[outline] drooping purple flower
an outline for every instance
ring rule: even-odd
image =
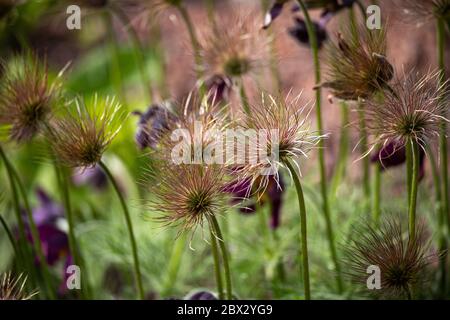
[[[138,129],[135,137],[138,147],[142,150],[148,147],[154,149],[158,143],[162,135],[169,129],[172,122],[176,121],[176,117],[170,112],[162,106],[157,104],[153,104],[143,113],[139,111],[132,112],[140,117],[138,123]]]
[[[90,185],[95,189],[101,191],[106,188],[108,184],[108,180],[106,175],[100,166],[97,165],[91,168],[81,168],[75,169],[72,179],[75,185]]]
[[[387,169],[401,165],[406,162],[406,149],[404,144],[399,142],[394,141],[385,145],[378,150],[372,155],[371,160],[372,163],[379,163],[382,171]],[[425,172],[425,153],[422,148],[419,148],[419,180],[423,179]]]
[[[284,180],[280,174],[278,178],[271,176],[265,189],[262,193],[258,191],[252,192],[252,186],[251,179],[245,179],[233,181],[227,185],[224,191],[233,195],[231,201],[234,205],[243,201],[244,205],[239,208],[240,212],[244,214],[250,214],[255,213],[257,201],[262,207],[268,202],[271,208],[270,228],[274,229],[278,228],[280,224],[280,215],[283,202],[284,184]]]
[[[301,44],[306,45],[310,45],[309,37],[305,21],[301,18],[295,16],[295,26],[288,29],[289,34]],[[316,39],[318,48],[320,49],[324,43],[328,38],[327,32],[325,28],[327,23],[331,17],[331,14],[328,14],[320,18],[318,22],[313,21],[314,31],[316,35]]]

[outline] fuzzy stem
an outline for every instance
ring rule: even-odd
[[[378,226],[379,222],[381,214],[380,206],[381,202],[381,164],[377,163],[376,163],[374,167],[373,191],[373,196],[372,211],[374,224]]]
[[[449,187],[448,160],[447,135],[447,128],[446,121],[442,119],[441,123],[440,142],[440,157],[442,184],[442,190],[443,210],[447,217],[447,227],[450,231],[450,215],[449,192]],[[441,74],[439,79],[441,87],[445,82],[445,21],[440,17],[437,22],[437,40],[438,62],[439,69]],[[447,117],[447,113],[446,111],[441,115],[445,118]]]
[[[247,94],[246,93],[244,84],[243,79],[241,79],[239,85],[240,83],[239,91],[241,99],[241,101],[244,111],[247,115],[250,115],[250,108]]]
[[[114,13],[121,22],[127,32],[130,41],[132,46],[133,52],[137,66],[139,70],[141,78],[142,86],[147,97],[149,104],[151,104],[153,99],[152,96],[152,85],[148,75],[146,66],[145,65],[145,59],[144,50],[137,34],[126,14],[122,10],[119,6],[113,5],[112,9]]]
[[[347,104],[343,101],[341,104],[341,126],[339,147],[338,156],[336,167],[332,180],[330,194],[334,200],[335,199],[337,190],[343,177],[345,176],[349,145],[349,132],[348,128],[349,120],[349,113]]]
[[[363,168],[362,177],[363,181],[364,201],[365,210],[369,210],[370,204],[371,193],[370,182],[370,161],[367,156],[362,159],[363,165],[362,163]],[[359,119],[360,139],[361,149],[364,154],[368,149],[368,139],[363,104],[361,101],[358,101],[358,115]]]
[[[78,242],[75,235],[75,225],[73,211],[71,205],[70,198],[69,185],[66,173],[59,170],[59,166],[54,162],[55,168],[59,177],[58,178],[62,194],[64,206],[66,214],[68,225],[69,248],[73,256],[75,265],[76,265],[83,269],[83,280],[84,280],[83,291],[82,291],[85,298],[89,298],[89,288],[88,281],[86,280],[86,270],[84,261],[79,251],[79,247]]]
[[[199,42],[197,38],[193,23],[187,10],[184,6],[185,5],[181,4],[177,6],[177,7],[186,25],[189,34],[192,47],[194,52],[194,56],[196,67],[195,69],[197,73],[197,78],[200,79],[202,78],[202,71],[201,73],[202,62]]]
[[[211,222],[209,224],[210,234],[211,248],[214,262],[214,266],[218,296],[219,300],[224,300],[225,297],[223,285],[221,271],[219,254],[217,242],[217,237],[215,234],[214,228]]]
[[[433,152],[430,147],[427,146],[427,156],[429,157],[429,161],[433,177],[434,188],[435,194],[436,210],[439,217],[438,221],[439,229],[439,251],[444,252],[444,256],[439,261],[440,268],[441,272],[440,277],[440,289],[442,294],[445,295],[446,291],[447,281],[447,270],[446,265],[447,259],[446,257],[448,253],[446,251],[447,246],[446,223],[446,214],[443,209],[442,202],[442,198],[441,183],[440,179],[438,166]]]
[[[301,237],[301,244],[302,266],[305,297],[306,301],[311,299],[310,289],[309,266],[308,258],[307,235],[307,222],[306,209],[305,205],[303,192],[299,177],[296,171],[292,165],[288,160],[286,164],[292,176],[296,189],[298,199],[300,216],[300,220],[301,230],[300,229]]]
[[[112,16],[109,13],[105,12],[103,16],[107,27],[108,31],[109,42],[108,47],[110,51],[111,58],[111,62],[109,66],[109,70],[111,79],[113,83],[114,88],[118,93],[119,97],[125,102],[126,101],[125,88],[122,80],[120,64],[119,48],[114,31]]]
[[[337,275],[336,279],[337,283],[338,291],[340,294],[343,290],[341,274],[335,246],[328,198],[324,152],[324,144],[322,138],[318,145],[318,150],[320,170],[320,180],[321,178],[320,186],[322,197],[322,207],[326,223],[327,235],[329,243],[331,255]],[[305,22],[312,51],[315,74],[315,80],[317,87],[321,82],[321,72],[319,59],[317,39],[314,30],[314,26],[310,18],[307,8],[302,0],[297,0],[297,1],[301,8],[305,18]],[[316,90],[316,101],[315,105],[316,109],[317,125],[318,134],[322,136],[323,132],[322,116],[321,107],[321,90],[319,86]]]
[[[411,185],[409,203],[408,217],[409,221],[409,231],[410,241],[413,241],[415,239],[416,211],[417,196],[418,186],[419,164],[419,147],[417,143],[413,138],[408,142],[412,145],[407,156],[409,157],[412,164],[411,181]]]
[[[101,160],[98,165],[100,165],[111,182],[122,207],[128,231],[132,252],[134,264],[134,269],[136,285],[138,290],[138,294],[139,298],[143,300],[145,297],[142,282],[140,269],[138,252],[131,219],[129,211],[127,205],[118,185],[116,180],[112,174],[107,166]]]
[[[232,300],[233,298],[232,284],[231,277],[231,271],[229,266],[229,262],[227,249],[221,232],[220,227],[215,216],[213,214],[210,218],[210,222],[212,223],[212,226],[216,235],[222,255],[223,265],[225,274],[226,296],[228,300]]]
[[[8,159],[7,158],[2,147],[0,145],[0,155],[5,165],[5,167],[9,182],[12,195],[13,205],[15,210],[16,216],[19,232],[19,238],[21,242],[26,243],[26,237],[25,228],[22,217],[21,216],[20,204],[19,203],[17,189],[15,185],[13,175],[10,168]],[[22,255],[22,259],[24,258]],[[22,254],[23,256],[23,251]]]
[[[15,256],[19,259],[21,255],[20,254],[13,236],[6,222],[2,216],[1,214],[0,217],[0,222],[4,229],[10,242],[14,252]]]
[[[441,230],[442,228],[441,235],[440,248],[444,253],[447,249],[447,242],[446,237],[450,231],[450,215],[448,170],[447,133],[447,125],[445,120],[441,120],[439,151],[440,157],[442,184],[440,200],[441,208],[440,221]],[[437,35],[438,66],[441,74],[439,79],[441,87],[445,81],[445,22],[443,18],[439,18],[437,21],[436,31]],[[446,261],[447,255],[440,260],[442,273],[441,274],[441,290],[445,295],[447,274]],[[444,110],[443,118],[447,118],[447,114]],[[445,230],[445,219],[447,222],[447,230]]]
[[[12,189],[17,216],[19,220],[19,227],[21,235],[26,242],[24,223],[23,225],[18,198],[18,193],[13,180],[15,181],[24,202],[25,209],[33,242],[33,245],[42,268],[42,273],[45,285],[50,299],[55,299],[55,295],[52,289],[51,283],[48,272],[49,268],[45,257],[42,250],[42,245],[39,233],[33,218],[32,213],[24,187],[20,178],[17,172],[5,154],[2,148],[0,146],[0,153],[8,173]]]
[[[171,291],[177,278],[181,263],[184,252],[184,250],[186,243],[186,239],[183,235],[176,239],[175,245],[173,247],[170,259],[168,264],[166,280],[164,288],[162,291],[162,297],[166,296],[171,293]]]

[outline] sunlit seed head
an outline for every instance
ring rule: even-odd
[[[94,98],[85,100],[76,99],[67,106],[62,115],[55,117],[46,132],[48,140],[56,157],[64,164],[70,167],[80,167],[85,168],[94,166],[100,161],[103,154],[119,131],[126,117],[126,115],[119,103],[113,98],[100,99],[96,95]]]
[[[21,56],[16,57],[7,63],[3,63],[4,73],[4,77],[0,84],[0,125],[6,132],[10,139],[19,143],[28,141],[35,137],[46,124],[55,106],[59,100],[61,87],[60,76],[52,81],[48,81],[48,73],[46,60],[40,61],[37,56],[29,53]]]
[[[37,292],[27,293],[25,291],[25,287],[27,279],[22,273],[17,277],[13,277],[11,273],[3,273],[0,277],[0,300],[28,300],[38,293]]]

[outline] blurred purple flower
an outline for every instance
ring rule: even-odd
[[[324,9],[320,16],[322,17],[330,15],[330,18],[342,9],[351,7],[356,0],[305,0],[305,5],[307,9]],[[266,14],[264,20],[263,29],[267,29],[276,18],[280,15],[282,11],[284,6],[290,0],[275,0],[273,4],[269,10]],[[300,11],[300,6],[294,2],[291,11],[296,12]]]
[[[276,0],[272,6],[266,14],[264,20],[263,29],[267,29],[271,24],[281,13],[284,6],[289,0]]]
[[[392,167],[401,165],[406,162],[406,149],[403,143],[394,141],[385,145],[372,155],[371,160],[372,163],[379,163],[383,171]],[[420,163],[419,172],[419,180],[423,179],[425,172],[425,152],[419,147],[419,165]]]
[[[64,210],[58,203],[54,202],[46,192],[41,188],[37,188],[36,193],[39,203],[39,205],[32,210],[33,218],[37,228],[42,246],[42,249],[47,262],[49,265],[53,265],[61,258],[69,254],[69,246],[67,234],[59,229],[57,226],[57,220],[64,217]],[[26,227],[27,238],[29,242],[33,243],[33,239],[28,224]],[[36,263],[39,263],[39,259],[36,256]],[[27,224],[27,220],[25,219],[25,223]]]
[[[53,201],[50,197],[42,188],[38,187],[36,190],[36,195],[39,203],[36,207],[32,209],[32,215],[38,232],[42,247],[42,250],[48,265],[53,266],[61,260],[65,258],[65,265],[67,266],[72,264],[72,257],[70,253],[69,242],[67,234],[58,228],[57,225],[58,220],[64,218],[64,210],[61,205]],[[24,216],[25,229],[27,240],[31,243],[33,243],[33,238],[26,218]],[[62,293],[61,288],[68,289],[65,288],[66,278],[65,267],[63,277],[63,281],[60,288],[59,293]],[[35,255],[35,260],[36,266],[40,264],[39,258]]]
[[[217,300],[216,296],[212,293],[208,291],[196,291],[186,296],[185,300]]]
[[[169,130],[171,122],[176,121],[176,117],[172,113],[162,106],[157,104],[153,104],[143,113],[139,111],[134,111],[133,114],[140,116],[138,123],[138,129],[135,137],[138,147],[142,150],[148,147],[154,149],[158,143],[162,134]]]
[[[97,165],[91,168],[86,168],[84,169],[80,168],[76,169],[72,177],[73,183],[78,186],[83,185],[90,185],[95,189],[99,191],[105,190],[108,184],[108,180],[106,175],[99,165]]]
[[[283,202],[282,198],[284,191],[284,181],[280,173],[278,180],[273,176],[269,179],[267,187],[262,194],[258,192],[252,192],[252,188],[251,179],[247,179],[232,181],[224,190],[224,192],[232,194],[231,203],[236,204],[242,202],[242,201],[247,202],[245,206],[239,208],[241,213],[246,214],[250,214],[255,213],[257,200],[262,207],[268,202],[271,208],[271,214],[270,227],[273,229],[279,228],[280,222],[281,210]]]
[[[289,34],[301,44],[306,45],[310,45],[309,36],[307,30],[305,21],[301,18],[295,16],[295,26],[288,29]],[[314,29],[316,35],[316,39],[319,50],[328,38],[327,32],[325,27],[332,15],[328,14],[323,17],[317,22],[313,21]]]

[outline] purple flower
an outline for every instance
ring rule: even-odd
[[[172,122],[176,121],[176,117],[165,108],[157,104],[153,104],[143,113],[139,111],[132,112],[140,117],[138,123],[138,129],[135,137],[138,147],[142,150],[148,147],[154,149],[158,143],[162,135],[167,131],[168,131]]]
[[[101,191],[106,188],[108,184],[108,180],[106,175],[102,169],[97,165],[91,168],[86,168],[84,169],[80,168],[76,169],[72,177],[74,184],[79,186],[87,184],[91,186],[95,189]]]
[[[288,30],[289,34],[301,44],[310,45],[309,36],[307,30],[305,21],[299,17],[295,17],[295,26],[289,29]],[[314,31],[316,35],[316,39],[319,50],[327,39],[328,37],[325,27],[327,23],[332,16],[328,14],[323,17],[317,22],[313,22],[314,27]]]
[[[398,141],[394,141],[385,145],[372,155],[371,160],[372,163],[379,163],[383,171],[389,168],[401,165],[406,162],[406,149],[404,144]],[[423,179],[425,172],[425,165],[424,167],[425,159],[425,153],[422,148],[419,148],[419,180]]]
[[[279,175],[278,180],[273,176],[269,179],[269,183],[263,193],[257,192],[252,192],[251,179],[236,180],[228,184],[224,191],[233,195],[231,201],[234,204],[240,203],[244,200],[245,205],[240,208],[240,213],[249,214],[255,213],[257,201],[262,206],[269,202],[271,209],[271,214],[270,227],[274,229],[278,228],[280,224],[280,215],[283,202],[282,198],[284,191],[284,181],[281,175]]]

